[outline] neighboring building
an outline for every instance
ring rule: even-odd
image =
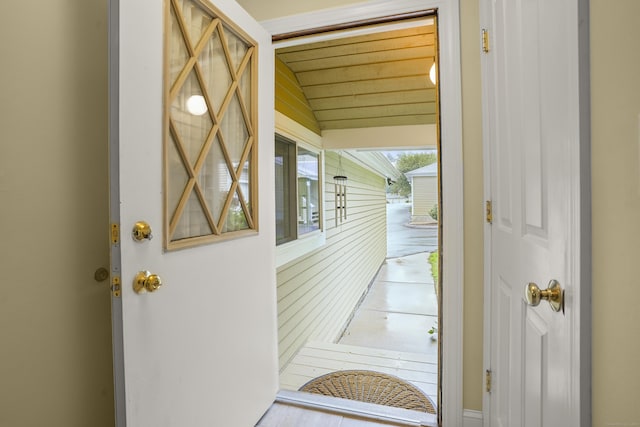
[[[438,163],[431,164],[405,173],[405,176],[411,181],[412,195],[412,209],[411,222],[416,223],[433,222],[435,219],[431,217],[430,212],[438,203]]]

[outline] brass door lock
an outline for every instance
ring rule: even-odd
[[[133,283],[133,288],[135,292],[139,294],[145,291],[149,292],[153,292],[162,286],[162,282],[160,277],[156,274],[152,274],[148,271],[140,271],[135,277]]]

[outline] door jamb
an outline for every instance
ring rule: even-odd
[[[119,44],[120,20],[120,0],[108,0],[108,54],[109,58],[108,87],[109,171],[109,218],[112,228],[115,224],[116,229],[111,231],[119,239],[120,210],[118,204],[112,201],[120,199],[119,172],[119,129],[120,125],[119,116],[119,66],[120,48]],[[122,312],[122,301],[119,290],[115,286],[121,286],[119,280],[120,276],[121,258],[119,243],[113,243],[114,236],[112,233],[110,249],[110,279],[112,288],[111,295],[112,341],[114,374],[114,392],[115,426],[126,426],[126,409],[124,367]]]
[[[456,308],[463,300],[463,183],[462,152],[462,114],[459,1],[445,0],[398,0],[391,2],[384,0],[375,0],[367,3],[322,10],[260,22],[270,34],[278,34],[401,13],[429,9],[437,9],[438,13],[440,51],[444,52],[439,55],[440,76],[441,140],[447,142],[442,144],[442,202],[447,211],[447,220],[442,222],[443,242],[442,248],[443,268],[442,275],[447,281],[447,292],[443,292],[443,310],[442,321],[446,336],[442,341],[442,352],[440,360],[447,360],[442,365],[442,382],[447,387],[441,387],[441,402],[438,413],[444,427],[463,425],[463,312]]]
[[[491,344],[492,340],[491,329],[491,295],[492,291],[491,280],[491,250],[492,244],[491,223],[484,221],[483,258],[483,293],[483,369],[489,376],[491,371]],[[482,111],[483,167],[483,188],[484,200],[492,201],[491,186],[490,138],[491,136],[489,122],[484,112],[489,110],[489,98],[483,90],[488,87],[487,62],[492,58],[485,55],[481,49],[481,86],[482,90],[481,99]],[[488,3],[480,0],[479,17],[480,29],[493,28],[493,18],[491,14],[491,9]],[[486,389],[487,384],[483,384],[482,409],[484,427],[490,427],[491,401],[491,395]],[[482,380],[489,381],[484,375]]]

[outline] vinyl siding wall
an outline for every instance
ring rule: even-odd
[[[437,182],[437,177],[421,176],[415,176],[412,178],[413,200],[413,207],[412,216],[417,217],[425,217],[429,216],[429,211],[438,203]]]
[[[337,340],[361,297],[374,277],[386,256],[386,208],[385,179],[344,158],[342,160],[342,168],[348,177],[347,200],[347,220],[336,225],[333,176],[338,166],[338,153],[325,152],[325,199],[324,204],[326,243],[321,247],[277,268],[278,327],[280,368],[282,369],[303,345],[309,340],[332,342]]]
[[[320,128],[315,116],[303,92],[295,75],[281,60],[275,57],[275,110],[280,112],[320,136]]]

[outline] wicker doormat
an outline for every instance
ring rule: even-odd
[[[395,407],[413,410],[435,414],[434,406],[429,397],[416,387],[400,378],[374,371],[358,370],[346,370],[333,372],[314,379],[302,386],[299,390],[306,392]]]

